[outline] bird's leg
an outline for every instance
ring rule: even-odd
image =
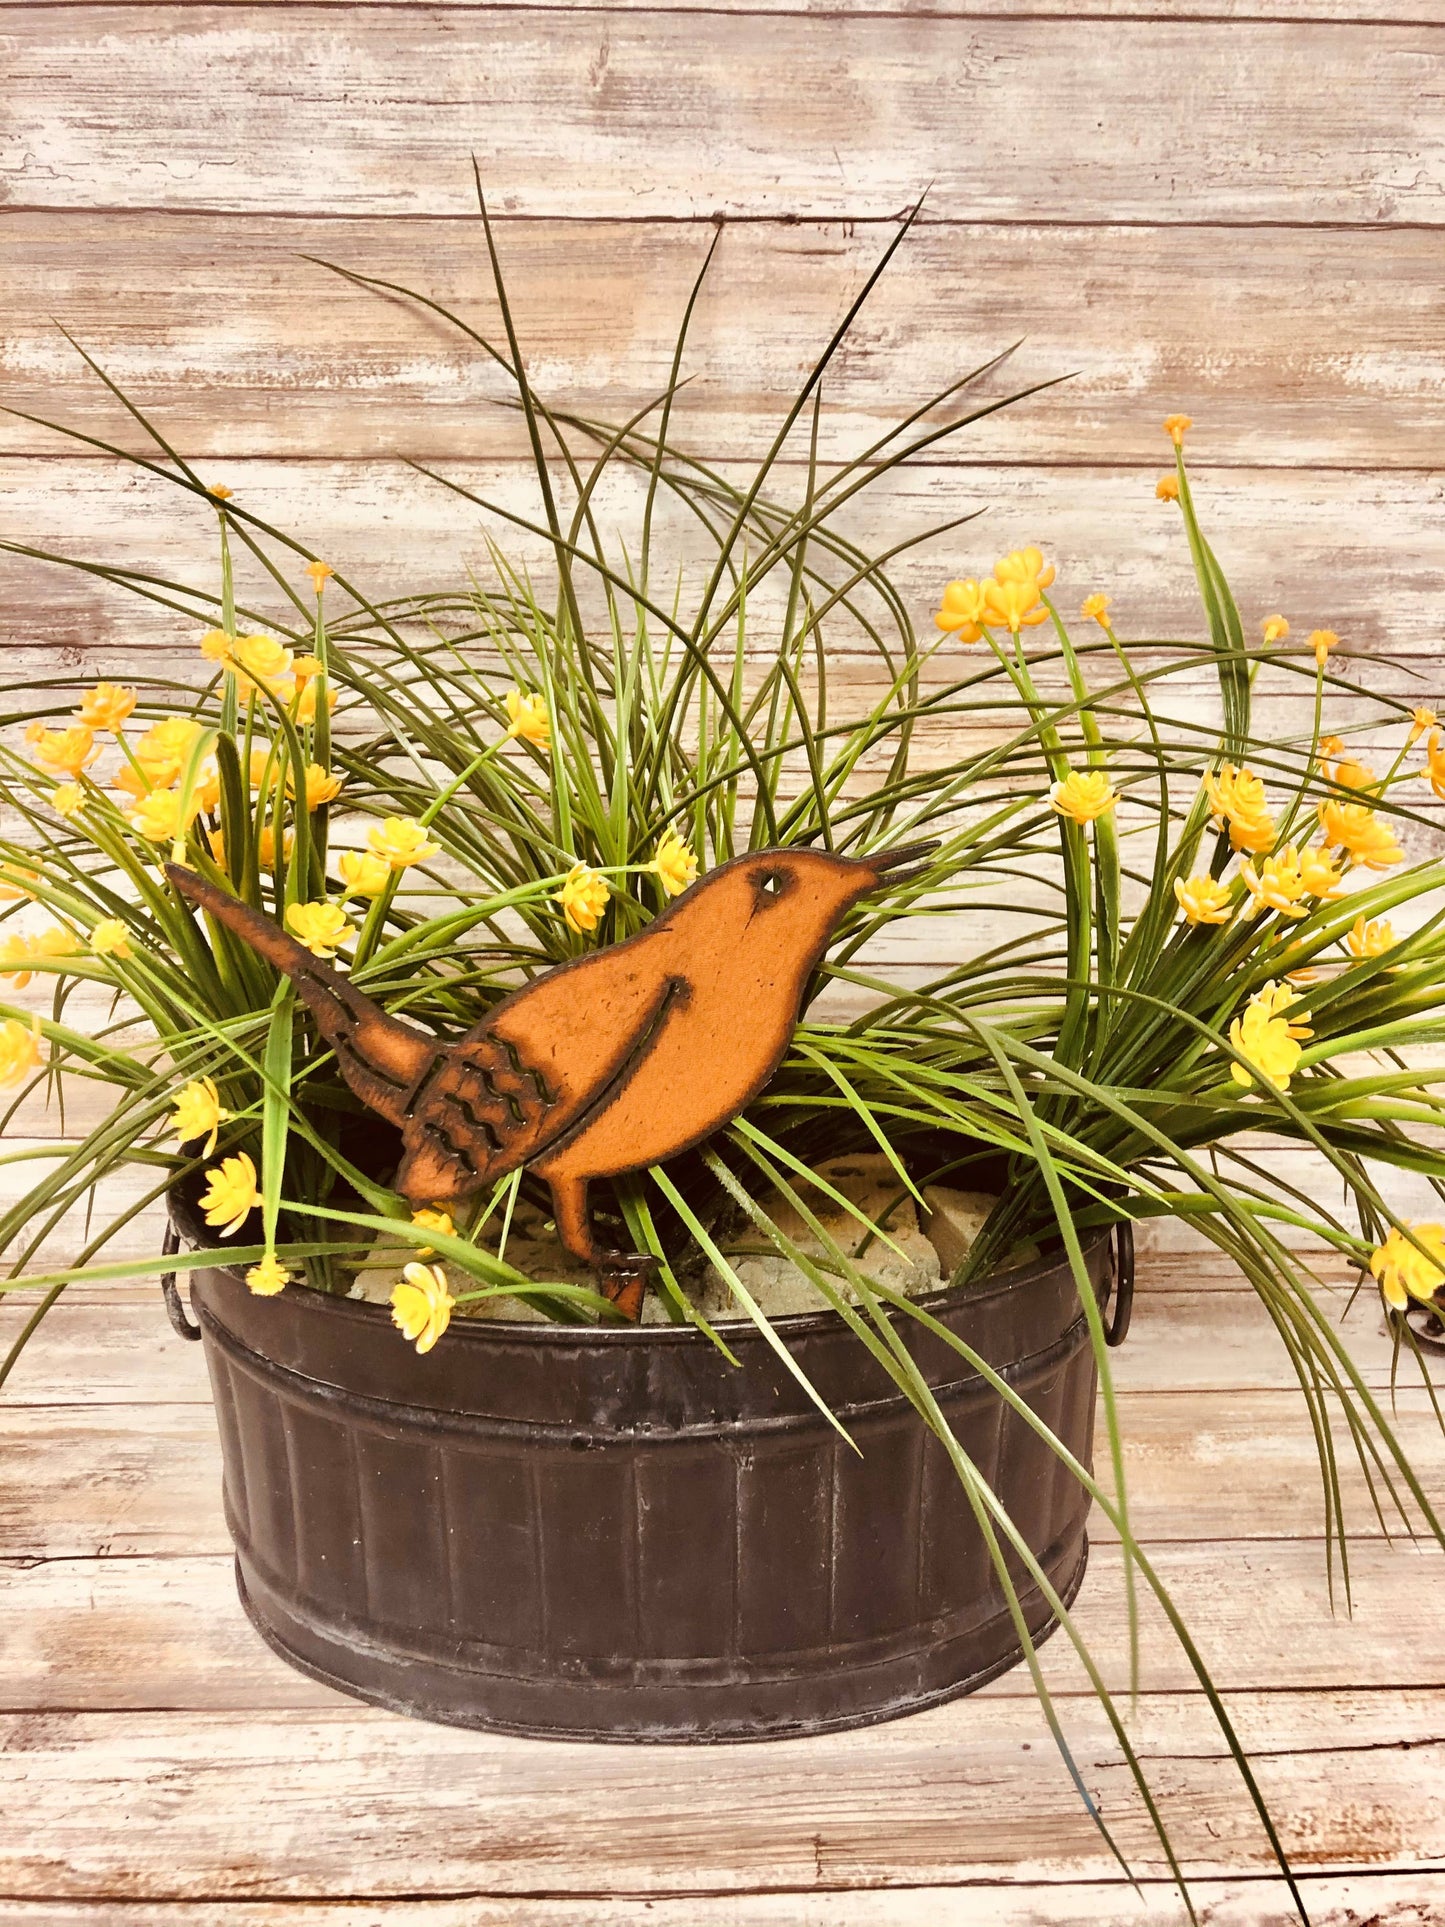
[[[588,1179],[560,1175],[548,1176],[559,1239],[567,1250],[597,1271],[600,1291],[629,1322],[639,1321],[648,1274],[657,1262],[650,1254],[618,1251],[600,1245],[593,1231],[588,1206]]]

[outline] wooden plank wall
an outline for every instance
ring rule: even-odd
[[[909,560],[901,576],[921,621],[940,582],[1030,538],[1057,556],[1067,595],[1109,587],[1128,630],[1166,634],[1195,619],[1178,519],[1154,500],[1165,412],[1187,409],[1204,510],[1251,622],[1274,609],[1340,631],[1372,681],[1440,698],[1445,15],[1439,0],[893,0],[417,6],[122,3],[0,6],[0,401],[141,445],[55,326],[69,328],[204,470],[385,593],[432,583],[482,552],[475,516],[402,466],[410,455],[521,498],[523,451],[489,373],[432,322],[311,266],[309,255],[420,287],[494,326],[468,171],[475,152],[490,193],[532,373],[552,393],[617,418],[665,382],[674,322],[718,221],[726,228],[697,318],[682,432],[701,455],[734,461],[759,450],[807,364],[923,184],[929,206],[830,378],[824,452],[851,450],[931,389],[1023,335],[1012,375],[1075,380],[977,427],[890,490],[877,526],[892,541],[920,519],[988,507],[978,530]],[[728,1758],[497,1745],[349,1707],[261,1655],[231,1598],[205,1387],[140,1290],[118,1308],[76,1296],[16,1376],[0,1462],[7,1816],[0,1833],[0,1921],[60,1927],[509,1922],[841,1927],[1178,1919],[1139,1813],[1126,1809],[1121,1838],[1149,1880],[1147,1909],[1129,1896],[1086,1823],[1016,1675],[971,1704],[812,1749],[728,1749]],[[1445,1906],[1440,1659],[1429,1639],[1436,1567],[1385,1548],[1357,1491],[1356,1620],[1329,1617],[1310,1439],[1285,1360],[1237,1279],[1162,1260],[1121,1365],[1139,1526],[1218,1670],[1321,1919],[1425,1927]],[[203,579],[213,523],[165,487],[14,416],[0,418],[5,537]],[[1261,1927],[1288,1914],[1178,1651],[1149,1629],[1140,1731],[1212,1920]],[[193,661],[189,626],[37,563],[0,556],[3,674],[158,673]],[[1112,1816],[1125,1802],[1116,1752],[1058,1645],[1049,1672],[1072,1705],[1089,1782]],[[1117,1555],[1101,1544],[1083,1610],[1101,1651],[1119,1652]],[[1383,1398],[1390,1364],[1363,1303],[1351,1329]],[[1424,1394],[1411,1389],[1401,1413],[1439,1487]]]

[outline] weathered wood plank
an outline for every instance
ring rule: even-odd
[[[1127,1920],[1155,1927],[1191,1927],[1190,1916],[1171,1888],[1159,1880],[1145,1880],[1138,1897],[1115,1881],[976,1884],[948,1888],[901,1883],[897,1891],[814,1888],[773,1893],[627,1898],[597,1896],[574,1900],[508,1894],[503,1898],[472,1893],[462,1900],[262,1901],[176,1902],[162,1900],[0,1901],[0,1927],[219,1927],[406,1927],[671,1927],[1118,1927]],[[1435,1927],[1445,1911],[1445,1873],[1411,1871],[1318,1876],[1307,1871],[1296,1876],[1316,1927]],[[1299,1918],[1281,1883],[1262,1877],[1191,1882],[1195,1904],[1210,1927],[1296,1927]]]
[[[1300,628],[1333,627],[1353,655],[1422,658],[1410,700],[1439,696],[1438,617],[1445,575],[1438,537],[1439,485],[1417,475],[1275,470],[1201,471],[1195,486],[1200,512],[1251,630],[1279,608]],[[1036,540],[1058,561],[1058,600],[1068,609],[1098,586],[1110,591],[1121,635],[1201,637],[1206,632],[1177,509],[1154,500],[1152,472],[918,465],[880,480],[841,525],[878,553],[953,517],[980,509],[983,519],[897,558],[890,570],[924,636],[947,579],[988,569],[1001,550]],[[484,525],[516,563],[547,573],[542,543],[393,461],[289,463],[238,460],[204,470],[205,479],[233,486],[237,503],[309,544],[374,598],[465,586],[467,568],[489,573]],[[171,485],[105,460],[38,462],[21,457],[0,461],[0,488],[24,504],[14,536],[37,548],[144,571],[216,593],[215,519],[205,504]],[[174,661],[193,674],[199,625],[86,575],[14,555],[0,555],[6,633],[41,648],[51,676],[121,674]],[[536,514],[536,481],[517,463],[446,462],[442,472],[513,514]],[[598,523],[607,534],[634,526],[638,489],[621,476],[599,502]],[[695,538],[664,529],[655,566],[668,579],[675,560],[697,573],[703,561]],[[275,591],[240,569],[241,591],[259,621],[285,619]],[[777,496],[802,502],[806,472],[793,466],[780,475]],[[827,636],[835,653],[854,646],[841,619]],[[15,658],[15,672],[34,676],[34,655]]]
[[[62,1559],[0,1568],[0,1607],[7,1627],[0,1710],[15,1712],[158,1710],[238,1711],[332,1709],[348,1704],[340,1695],[283,1664],[259,1639],[240,1608],[229,1556]],[[1351,1560],[1353,1615],[1329,1599],[1324,1548],[1313,1541],[1224,1543],[1158,1547],[1153,1564],[1187,1624],[1217,1687],[1229,1693],[1330,1688],[1347,1679],[1354,1690],[1445,1689],[1445,1659],[1418,1636],[1435,1611],[1442,1573],[1439,1554],[1361,1542]],[[1096,1545],[1073,1617],[1111,1691],[1128,1692],[1128,1634],[1119,1549]],[[1141,1683],[1151,1692],[1196,1693],[1199,1685],[1174,1634],[1145,1589],[1141,1602]],[[1089,1697],[1093,1687],[1063,1634],[1051,1638],[1040,1656],[1051,1693]],[[1030,1675],[1020,1667],[981,1689],[989,1698],[1033,1698]]]
[[[61,1299],[5,1384],[4,1405],[37,1406],[209,1402],[209,1389],[195,1348],[176,1339],[164,1315],[158,1288],[140,1302],[99,1303],[93,1298]],[[1265,1309],[1250,1290],[1189,1290],[1187,1268],[1175,1260],[1176,1289],[1156,1289],[1155,1265],[1146,1258],[1127,1344],[1115,1362],[1116,1377],[1130,1391],[1219,1392],[1291,1389],[1298,1381]],[[1319,1299],[1320,1308],[1350,1352],[1367,1383],[1378,1391],[1389,1388],[1392,1350],[1374,1292],[1352,1293],[1347,1285]],[[29,1313],[29,1303],[7,1294],[0,1302],[0,1353]],[[1400,1359],[1399,1382],[1403,1387],[1419,1383],[1417,1366],[1407,1354]]]
[[[213,1416],[203,1404],[151,1405],[142,1423],[131,1406],[37,1408],[0,1404],[0,1557],[12,1559],[225,1552],[229,1543],[221,1513],[219,1456]],[[1118,1396],[1133,1528],[1141,1542],[1318,1537],[1324,1528],[1321,1477],[1307,1416],[1298,1392],[1133,1393]],[[1445,1444],[1424,1392],[1406,1387],[1392,1416],[1394,1429],[1427,1491],[1439,1496],[1445,1476]],[[1363,1540],[1382,1536],[1343,1428],[1339,1428],[1340,1481],[1350,1536]],[[1102,1543],[1112,1535],[1107,1523],[1096,1513],[1092,1535]]]
[[[326,1897],[344,1866],[351,1894],[448,1896],[467,1891],[605,1895],[712,1891],[782,1888],[1113,1876],[1116,1870],[1048,1739],[1039,1711],[1023,1701],[974,1698],[903,1721],[833,1738],[688,1752],[512,1741],[421,1724],[366,1709],[265,1714],[21,1714],[0,1719],[7,1806],[22,1802],[27,1824],[0,1836],[0,1888],[7,1896]],[[1445,1811],[1445,1745],[1439,1692],[1234,1695],[1231,1711],[1290,1854],[1315,1871],[1344,1871],[1363,1858],[1371,1867],[1436,1871]],[[1142,1696],[1131,1719],[1133,1743],[1157,1775],[1172,1836],[1188,1871],[1216,1877],[1269,1869],[1269,1850],[1211,1718],[1195,1695]],[[1101,1712],[1081,1701],[1070,1708],[1070,1736],[1081,1773],[1129,1860],[1147,1874],[1168,1871]]]
[[[1205,33],[1192,22],[1061,20],[1043,33],[1028,19],[757,16],[358,10],[339,37],[331,13],[303,8],[50,9],[40,6],[9,11],[7,174],[14,204],[146,206],[239,211],[465,213],[473,202],[467,148],[477,145],[499,212],[689,218],[714,213],[891,218],[931,179],[934,217],[1083,220],[1155,220],[1164,201],[1174,221],[1437,222],[1445,212],[1445,105],[1427,82],[1437,45],[1430,27],[1261,22]]]
[[[1072,374],[1064,388],[981,422],[943,447],[967,461],[1163,463],[1162,416],[1181,406],[1196,416],[1195,453],[1208,462],[1424,468],[1436,463],[1445,407],[1434,351],[1442,316],[1436,236],[1413,230],[1212,230],[1147,227],[922,227],[904,244],[830,372],[820,446],[825,458],[857,449],[919,400],[1022,337],[1025,345],[982,394]],[[524,453],[521,425],[492,405],[505,387],[483,356],[422,310],[349,284],[300,258],[309,254],[428,294],[498,340],[501,327],[479,229],[454,221],[196,217],[75,211],[0,216],[0,243],[13,267],[0,294],[6,405],[79,424],[97,413],[99,386],[54,324],[63,324],[196,460],[250,457],[370,458],[392,449],[450,462]],[[676,328],[710,236],[692,225],[571,221],[509,222],[500,239],[510,301],[535,379],[550,396],[595,417],[625,419],[668,386]],[[762,449],[885,244],[879,228],[808,223],[741,227],[725,233],[693,319],[685,367],[694,377],[675,406],[678,437],[712,458]],[[1283,325],[1280,291],[1349,287],[1350,299],[1315,303],[1306,328]],[[53,453],[54,437],[15,419],[0,420],[0,451]]]

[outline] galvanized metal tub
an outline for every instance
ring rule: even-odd
[[[978,1528],[943,1449],[842,1322],[830,1313],[778,1320],[791,1353],[857,1442],[846,1445],[752,1328],[728,1327],[739,1370],[690,1328],[585,1329],[457,1321],[426,1358],[402,1341],[384,1308],[293,1287],[274,1299],[253,1297],[238,1273],[221,1266],[192,1274],[191,1293],[213,1385],[241,1600],[263,1638],[293,1665],[345,1691],[413,1716],[528,1735],[620,1741],[727,1741],[816,1733],[890,1718],[965,1693],[1017,1662],[1021,1650]],[[1063,1258],[1036,1261],[928,1301],[928,1310],[997,1369],[1083,1462],[1090,1458],[1097,1374],[1071,1272]],[[901,1327],[959,1441],[997,1493],[1066,1600],[1077,1591],[1085,1569],[1087,1498],[1056,1456],[945,1343],[904,1320]],[[1089,1272],[1103,1303],[1120,1260],[1103,1234],[1088,1247]],[[173,1224],[188,1244],[203,1241],[194,1206],[173,1198]],[[1025,1591],[1027,1622],[1041,1638],[1052,1628],[1045,1601]]]

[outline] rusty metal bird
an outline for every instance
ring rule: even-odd
[[[442,1041],[394,1018],[262,914],[188,869],[169,863],[165,872],[180,893],[232,931],[293,982],[355,1095],[401,1130],[404,1153],[395,1185],[414,1204],[458,1205],[522,1165],[549,1183],[561,1243],[598,1273],[601,1290],[627,1318],[638,1318],[651,1255],[604,1248],[594,1234],[587,1202],[590,1182],[649,1167],[698,1144],[740,1113],[773,1076],[793,1035],[807,981],[846,910],[884,884],[906,882],[936,845],[925,842],[858,860],[804,848],[767,850],[725,862],[688,888],[642,932],[523,984],[458,1041]]]

